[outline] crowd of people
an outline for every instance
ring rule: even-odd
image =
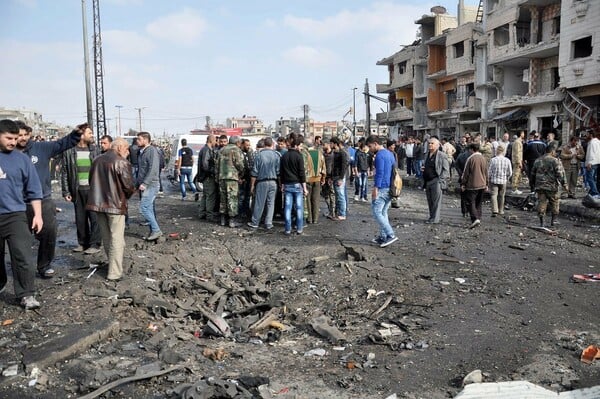
[[[507,133],[500,140],[467,134],[457,142],[436,137],[402,137],[397,141],[371,136],[361,139],[353,146],[337,137],[308,139],[297,133],[275,139],[268,137],[260,140],[254,150],[246,137],[207,135],[206,143],[196,155],[183,138],[175,165],[182,201],[190,190],[198,202],[199,218],[233,228],[246,224],[251,229],[272,229],[274,218],[282,216],[285,236],[302,235],[306,226],[319,223],[321,200],[325,202],[327,219],[343,223],[349,215],[349,193],[354,189],[354,203],[371,201],[371,212],[379,230],[372,242],[384,248],[398,240],[388,218],[389,208],[395,204],[390,191],[395,168],[406,170],[406,174],[422,181],[429,211],[426,223],[440,224],[442,199],[455,170],[461,191],[461,210],[463,217],[470,217],[470,229],[481,225],[483,196],[488,190],[491,198],[491,216],[504,215],[504,195],[510,186],[514,194],[522,194],[521,175],[527,176],[531,195],[537,195],[540,224],[544,227],[546,212],[551,214],[550,226],[557,224],[561,187],[565,196],[575,197],[579,175],[584,174],[584,184],[590,195],[598,198],[598,170],[600,166],[600,132],[589,132],[583,140],[574,136],[561,146],[550,133],[544,139],[536,132],[531,132],[526,143],[524,130],[510,140]],[[144,240],[155,241],[163,235],[155,209],[155,200],[162,190],[161,172],[165,165],[165,150],[154,144],[149,132],[139,132],[132,146],[125,139],[102,136],[96,147],[91,127],[83,123],[62,139],[45,141],[32,138],[32,129],[21,122],[1,120],[0,127],[0,248],[10,247],[15,293],[24,309],[34,309],[40,305],[33,295],[36,270],[41,277],[50,278],[56,273],[52,267],[57,237],[56,206],[52,198],[52,174],[57,168],[54,163],[59,160],[62,197],[74,205],[78,245],[72,251],[95,255],[103,249],[107,256],[108,280],[118,281],[123,278],[124,233],[128,218],[128,199],[137,192],[140,198],[139,211],[149,229]],[[37,264],[29,260],[29,236],[32,231],[39,242]],[[0,271],[0,291],[4,289],[7,280],[3,256]]]

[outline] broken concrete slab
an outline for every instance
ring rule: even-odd
[[[454,399],[478,399],[482,398],[491,399],[521,399],[525,398],[546,399],[592,399],[600,397],[600,386],[558,393],[546,389],[526,381],[510,381],[508,382],[486,383],[479,383],[467,385],[462,392],[457,395]]]
[[[40,346],[23,350],[23,363],[27,372],[29,372],[35,367],[41,369],[61,361],[85,350],[95,343],[100,342],[112,335],[117,334],[120,330],[120,326],[119,322],[110,320],[101,320],[85,325],[75,325],[66,329],[60,337],[49,341]]]

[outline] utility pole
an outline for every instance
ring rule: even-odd
[[[355,96],[357,88],[355,87],[352,89],[353,93],[353,106],[352,111],[353,117],[352,144],[354,146],[356,146],[356,119],[355,114],[356,116],[356,98]]]
[[[99,0],[92,0],[93,8],[94,36],[94,68],[95,72],[96,106],[96,111],[97,137],[98,141],[101,136],[106,134],[106,127],[105,110],[104,97],[103,74],[102,46],[100,20],[100,11]]]
[[[94,126],[93,125],[93,115],[92,106],[91,89],[91,85],[89,69],[89,50],[88,46],[86,8],[86,0],[81,0],[82,6],[82,17],[83,37],[84,59],[84,72],[85,80],[86,96],[87,118],[87,122],[90,127]]]
[[[365,131],[365,135],[370,135],[371,129],[370,131],[371,125],[370,102],[369,87],[368,80],[366,77],[365,82],[365,89],[364,91],[366,107],[366,116]]]
[[[121,105],[116,105],[114,106],[118,109],[117,126],[117,132],[120,137],[122,135],[121,130],[122,130],[121,123],[121,108],[123,108],[123,106]]]
[[[303,104],[304,120],[304,125],[305,129],[304,134],[305,138],[308,138],[309,130],[309,121],[308,119],[309,105],[305,104],[304,106]]]
[[[140,108],[135,108],[138,112],[139,130],[138,132],[141,132],[142,130],[142,110],[148,107],[138,107]]]

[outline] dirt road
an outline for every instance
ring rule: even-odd
[[[597,385],[600,380],[600,365],[585,365],[578,360],[582,349],[590,344],[600,344],[598,285],[570,283],[571,274],[600,272],[600,230],[589,222],[562,218],[556,237],[527,228],[536,222],[536,214],[510,209],[504,218],[492,218],[486,208],[480,229],[468,230],[455,198],[445,198],[442,225],[427,225],[424,192],[405,190],[401,208],[389,211],[400,241],[383,250],[369,243],[376,230],[368,203],[351,203],[347,222],[335,222],[322,218],[317,225],[309,225],[302,236],[284,237],[280,223],[272,231],[226,228],[196,220],[196,203],[182,202],[174,191],[156,201],[161,229],[173,236],[155,244],[140,240],[147,228],[139,225],[138,201],[132,200],[125,258],[126,278],[117,284],[105,282],[106,269],[100,268],[90,276],[89,264],[105,259],[69,253],[75,243],[71,204],[60,203],[60,241],[55,279],[37,281],[41,309],[24,313],[14,301],[11,286],[1,295],[0,321],[13,320],[11,324],[0,327],[0,370],[18,364],[18,375],[0,377],[0,398],[55,398],[78,397],[112,381],[180,365],[185,367],[160,376],[117,386],[106,397],[154,398],[171,397],[208,377],[242,381],[255,397],[294,398],[385,398],[395,393],[402,398],[447,398],[458,394],[464,375],[480,368],[486,381],[528,380],[557,391]],[[64,351],[67,341],[79,344],[70,355]],[[267,377],[270,384],[252,388],[265,382],[240,377]]]

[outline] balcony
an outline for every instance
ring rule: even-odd
[[[521,106],[530,106],[548,103],[560,103],[564,99],[565,95],[560,89],[555,89],[554,91],[530,96],[528,95],[517,95],[507,98],[493,100],[492,103],[493,108],[498,109]]]
[[[397,107],[397,108],[388,112],[378,113],[376,115],[376,121],[383,124],[409,120],[413,120],[413,111],[405,107]]]
[[[470,96],[465,100],[460,98],[455,101],[451,110],[456,113],[464,113],[469,112],[476,113],[481,112],[481,105],[482,107],[481,99],[477,98],[474,96]]]
[[[389,93],[393,92],[392,84],[376,84],[376,92],[379,93]]]

